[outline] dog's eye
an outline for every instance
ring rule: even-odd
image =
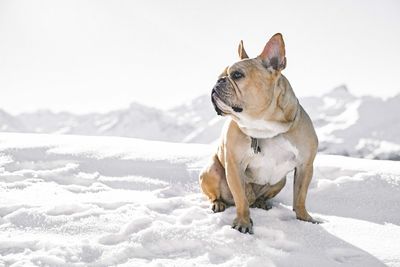
[[[230,74],[231,78],[236,80],[244,77],[244,74],[238,71],[235,71]]]

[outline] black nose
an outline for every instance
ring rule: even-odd
[[[217,82],[218,83],[222,83],[226,82],[226,77],[222,77],[218,79]]]

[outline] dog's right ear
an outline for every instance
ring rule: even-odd
[[[243,41],[242,39],[239,44],[238,51],[239,56],[241,60],[244,59],[250,58],[249,57],[246,52],[244,48]]]

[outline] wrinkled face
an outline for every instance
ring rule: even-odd
[[[263,112],[267,110],[273,99],[275,84],[280,75],[281,70],[285,68],[286,62],[284,42],[281,34],[278,33],[271,37],[265,46],[261,54],[255,58],[249,59],[242,42],[240,42],[238,50],[239,56],[242,60],[226,68],[219,78],[211,93],[211,100],[218,115],[231,115],[235,120],[246,119],[261,119]]]
[[[231,115],[234,119],[243,115],[255,118],[259,117],[268,107],[272,99],[274,84],[278,75],[272,68],[265,66],[260,58],[255,58],[253,59],[246,59],[235,63],[231,66],[226,68],[224,72],[220,75],[216,84],[212,90],[211,97],[214,107],[218,115]]]

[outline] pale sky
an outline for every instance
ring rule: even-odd
[[[47,108],[56,111],[64,110],[81,113],[127,107],[132,101],[165,109],[184,102],[199,95],[209,93],[220,71],[226,66],[238,60],[237,45],[242,38],[250,56],[258,55],[269,38],[276,32],[282,32],[286,43],[287,67],[283,72],[289,80],[297,96],[320,95],[341,84],[347,84],[351,92],[357,95],[371,94],[385,97],[400,93],[400,1],[276,1],[213,0],[191,1],[186,0],[132,1],[67,0],[61,1],[0,0],[0,108],[13,113]]]

